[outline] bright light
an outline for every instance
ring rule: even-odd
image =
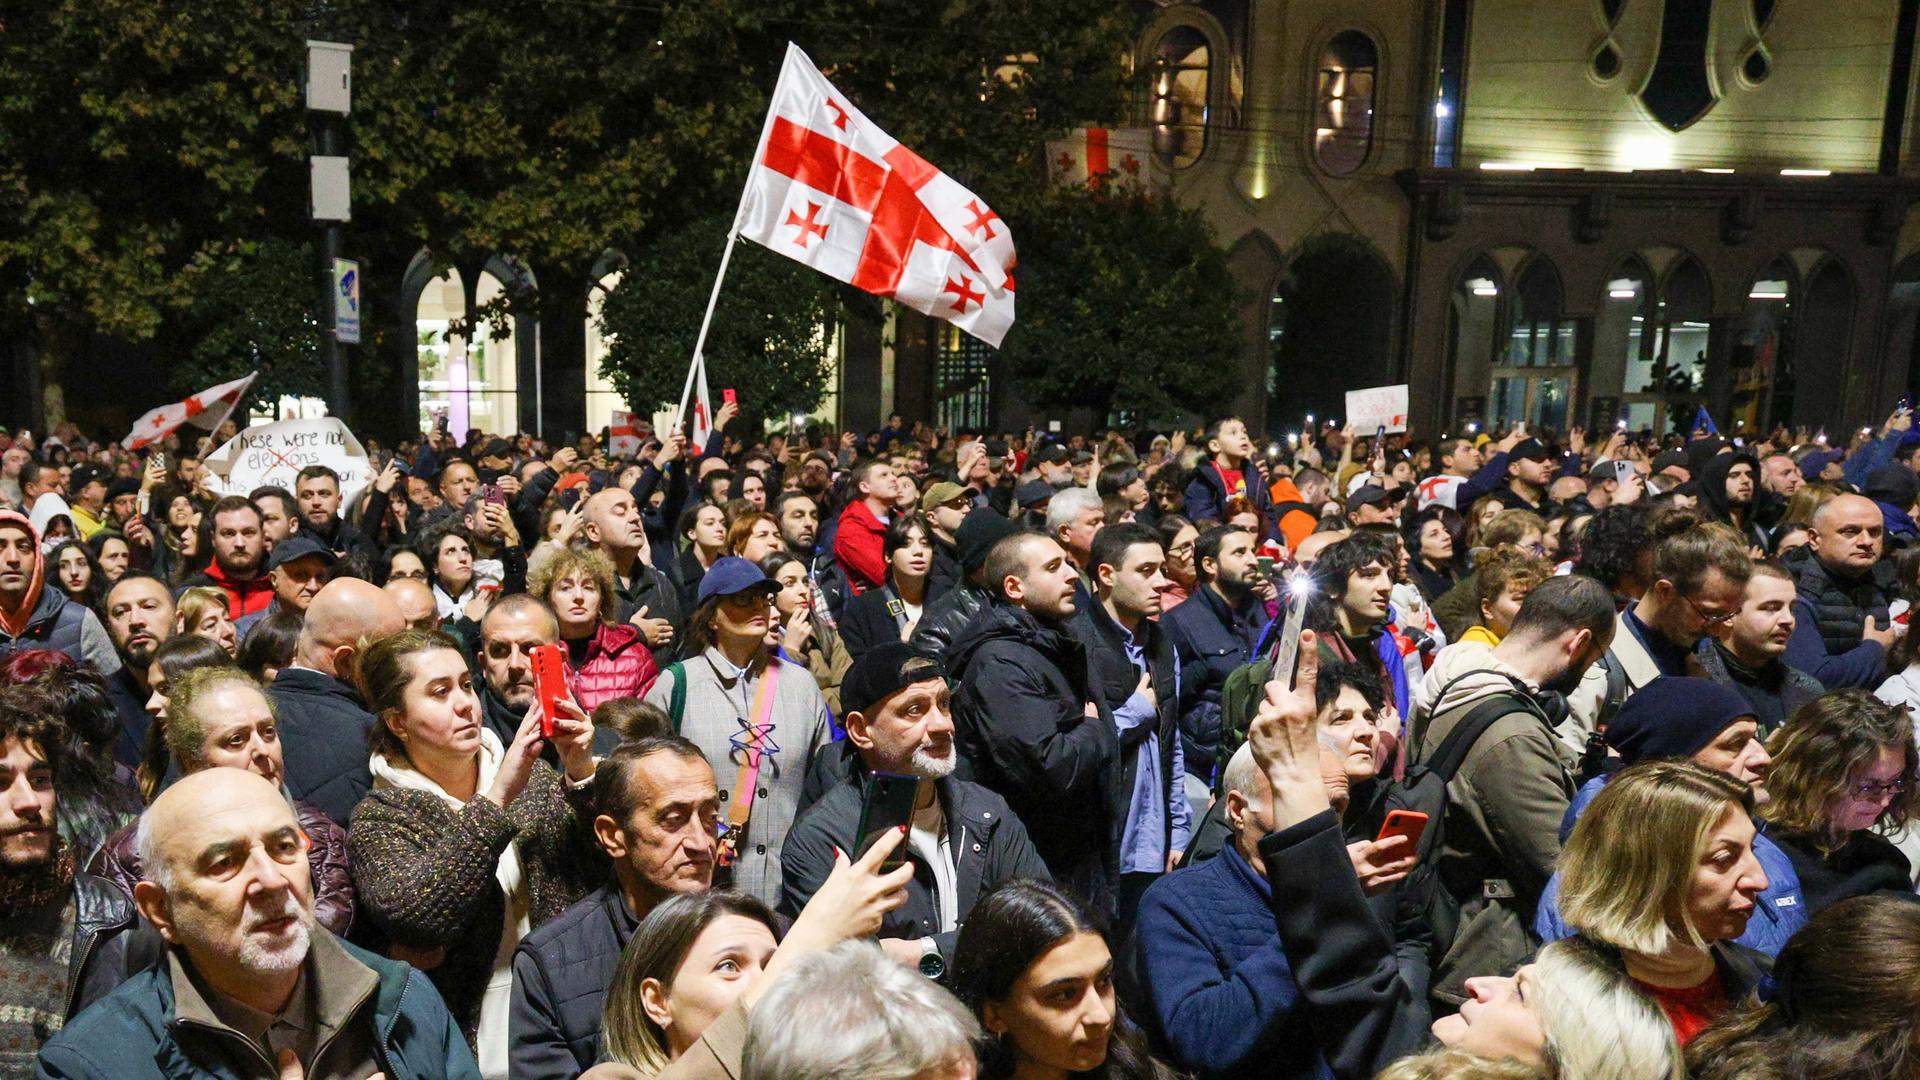
[[[1444,119],[1450,116],[1450,108],[1443,99],[1436,101],[1434,108],[1434,116],[1439,119]]]
[[[1297,572],[1288,579],[1288,589],[1290,596],[1296,599],[1303,599],[1311,595],[1314,590],[1312,578],[1308,572]]]
[[[1472,289],[1472,295],[1480,297],[1493,297],[1498,295],[1498,291],[1497,287],[1489,286],[1477,286]]]
[[[1749,299],[1764,300],[1787,300],[1787,293],[1784,288],[1776,287],[1763,287],[1755,289],[1749,293]]]
[[[1790,168],[1780,170],[1780,175],[1791,177],[1826,177],[1831,175],[1831,169],[1798,169]]]
[[[1665,170],[1673,167],[1673,139],[1657,133],[1638,132],[1620,139],[1614,146],[1612,155],[1616,167],[1628,170]]]
[[[1522,171],[1529,172],[1534,170],[1536,166],[1530,163],[1510,162],[1482,162],[1478,168],[1487,171]]]
[[[1636,291],[1632,289],[1616,289],[1609,291],[1609,297],[1615,299],[1634,299],[1638,295]]]
[[[1697,171],[1708,174],[1725,175],[1730,175],[1735,173],[1734,168],[1716,167],[1712,168],[1702,168]]]

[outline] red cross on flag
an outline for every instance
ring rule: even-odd
[[[996,348],[1014,319],[1014,245],[1007,227],[984,201],[875,126],[822,76],[804,53],[790,43],[736,221],[737,234],[843,281],[953,323]]]
[[[152,409],[140,418],[122,444],[126,450],[138,450],[161,440],[184,424],[190,422],[203,429],[213,431],[225,421],[239,400],[257,377],[256,373],[199,392],[181,401]]]
[[[1062,140],[1048,143],[1050,171],[1055,182],[1067,185],[1097,186],[1111,178],[1124,182],[1139,176],[1151,151],[1151,132],[1146,129],[1087,127],[1073,130]]]

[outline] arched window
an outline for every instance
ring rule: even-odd
[[[1577,325],[1563,314],[1563,294],[1558,275],[1544,257],[1530,260],[1506,302],[1506,332],[1492,373],[1490,421],[1498,429],[1522,420],[1543,430],[1566,431],[1575,392]]]
[[[1488,420],[1487,387],[1497,328],[1497,317],[1501,294],[1499,270],[1490,258],[1481,254],[1462,270],[1452,289],[1449,310],[1449,364],[1453,374],[1456,424],[1484,427]]]
[[[1192,26],[1174,26],[1161,37],[1154,50],[1150,113],[1155,157],[1167,168],[1184,168],[1198,160],[1206,141],[1211,52],[1206,36]]]
[[[521,429],[517,408],[517,340],[511,317],[499,327],[484,318],[474,324],[470,337],[458,333],[455,326],[468,315],[462,278],[456,269],[449,268],[426,285],[417,303],[415,319],[420,417],[423,431],[444,414],[453,437],[462,440],[470,427],[496,434],[508,434]],[[506,288],[492,272],[482,271],[476,282],[475,309],[480,309],[495,301]]]
[[[1370,150],[1378,55],[1378,50],[1371,37],[1352,29],[1333,36],[1319,57],[1316,89],[1315,155],[1322,168],[1334,175],[1349,175],[1363,164]]]

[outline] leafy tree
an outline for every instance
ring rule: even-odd
[[[1042,195],[1013,221],[1021,261],[1017,277],[1017,320],[1003,344],[1004,365],[1027,396],[1040,408],[1091,407],[1098,418],[1124,407],[1140,422],[1171,420],[1185,413],[1208,413],[1230,398],[1238,387],[1222,373],[1237,370],[1240,330],[1234,308],[1237,289],[1226,260],[1199,211],[1180,206],[1168,196],[1134,184],[1104,184],[1095,188],[1055,188]]]
[[[201,279],[191,308],[190,356],[173,368],[169,380],[175,390],[188,393],[256,371],[260,374],[250,393],[255,400],[273,401],[282,395],[325,397],[328,377],[320,353],[321,330],[315,312],[316,253],[313,244],[274,239],[239,245],[213,262]]]
[[[743,390],[743,406],[767,416],[814,409],[823,399],[832,370],[827,332],[839,311],[836,284],[822,274],[747,242],[737,243],[705,346],[710,391],[717,396],[724,386]],[[712,216],[664,236],[641,251],[603,303],[602,326],[612,338],[602,369],[629,403],[641,412],[678,402],[732,216]]]

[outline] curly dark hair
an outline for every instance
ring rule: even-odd
[[[1632,504],[1610,506],[1596,513],[1578,537],[1579,555],[1574,567],[1574,572],[1596,579],[1616,593],[1620,593],[1622,583],[1631,580],[1644,580],[1648,570],[1645,564],[1651,559],[1652,533],[1649,525],[1650,507],[1637,502]]]

